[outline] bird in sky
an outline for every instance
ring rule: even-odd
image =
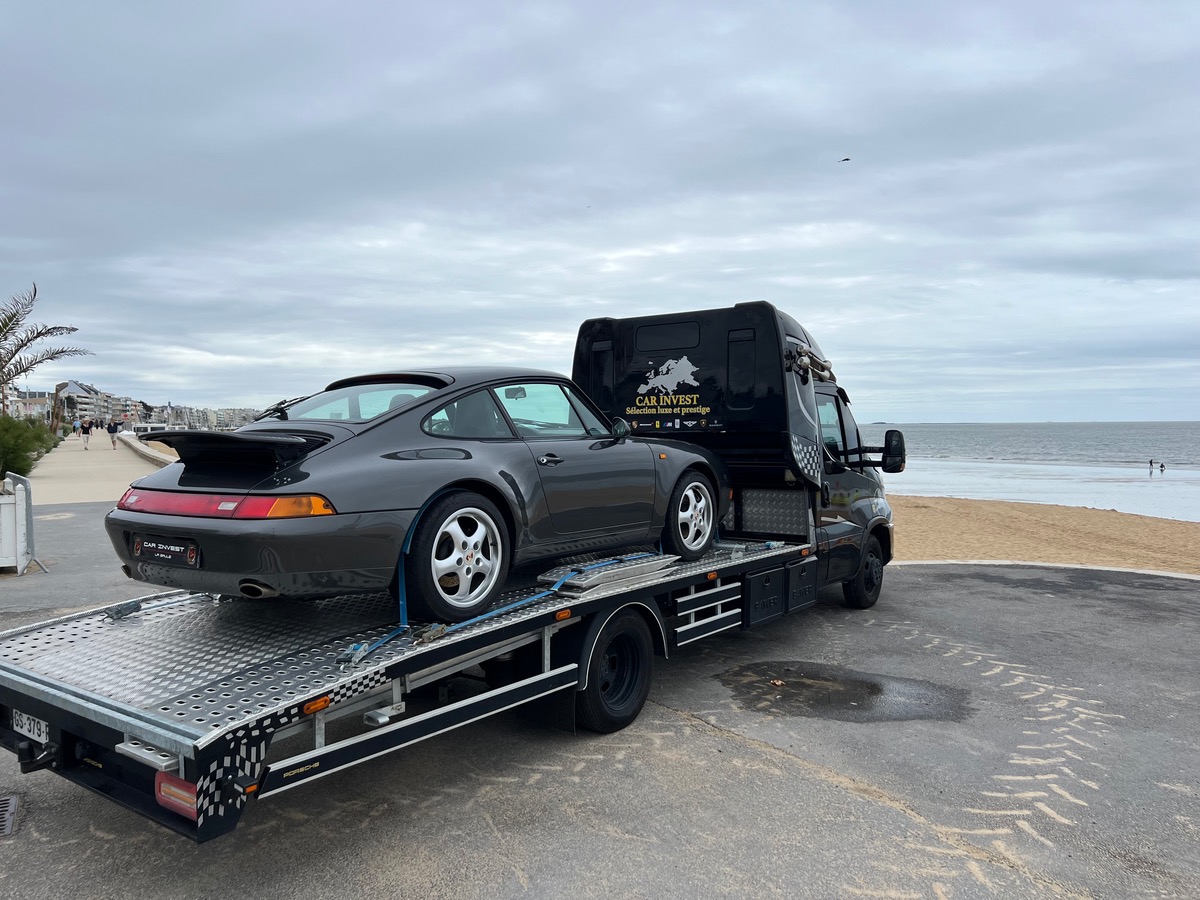
[[[851,158],[847,157],[840,160],[838,161],[840,162],[844,162],[851,161]]]

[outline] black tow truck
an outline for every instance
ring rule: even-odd
[[[591,319],[580,328],[573,377],[616,421],[617,431],[662,431],[713,448],[729,466],[735,500],[711,552],[689,563],[647,546],[615,557],[575,557],[542,574],[517,573],[490,611],[455,625],[409,622],[407,609],[387,592],[309,602],[220,597],[175,590],[0,633],[0,744],[17,755],[22,773],[48,769],[201,843],[233,830],[249,800],[282,791],[502,711],[537,703],[545,720],[604,733],[618,730],[636,719],[650,690],[653,657],[727,630],[755,628],[815,603],[819,586],[841,583],[848,606],[865,608],[875,604],[892,546],[891,516],[876,469],[898,473],[904,466],[903,436],[891,430],[881,448],[863,447],[844,393],[811,335],[789,316],[762,302],[723,309],[629,319]]]

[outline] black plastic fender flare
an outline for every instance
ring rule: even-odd
[[[589,663],[602,629],[617,614],[628,609],[635,609],[649,614],[649,618],[658,629],[651,627],[651,633],[656,653],[665,658],[669,656],[666,634],[666,625],[657,604],[633,601],[593,615],[582,641],[579,658],[579,671],[581,676],[576,688],[577,692],[583,692],[587,687]]]
[[[863,533],[863,537],[860,543],[856,569],[861,566],[865,555],[867,543],[866,538],[872,534],[878,527],[882,527],[884,530],[891,531],[890,524],[886,517],[880,516],[875,516],[870,519],[864,529]],[[884,561],[885,566],[890,561],[894,555],[891,551],[891,542],[889,538],[887,547],[883,548],[889,557]],[[881,540],[881,548],[883,543]]]

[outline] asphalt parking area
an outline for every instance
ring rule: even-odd
[[[0,756],[0,794],[19,803],[15,835],[0,839],[0,893],[23,896],[224,896],[623,897],[1064,897],[1200,896],[1200,685],[1193,652],[1200,634],[1200,581],[1118,572],[1029,566],[913,565],[889,568],[883,598],[873,611],[847,611],[830,592],[816,608],[756,630],[716,637],[657,665],[651,700],[635,725],[613,736],[567,735],[511,715],[484,722],[251,805],[235,834],[198,847],[45,772],[21,777],[11,755]]]

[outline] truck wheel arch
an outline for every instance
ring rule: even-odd
[[[865,535],[874,536],[879,542],[881,548],[884,565],[892,561],[893,555],[893,548],[892,543],[893,533],[891,528],[887,527],[887,520],[883,518],[877,518],[870,522],[864,532]],[[863,550],[860,548],[860,564]],[[864,539],[863,548],[867,545]]]
[[[582,691],[588,687],[589,662],[601,632],[606,624],[622,611],[633,610],[645,619],[650,631],[655,656],[669,657],[666,633],[666,626],[659,611],[655,605],[647,604],[639,601],[626,604],[595,614],[589,624],[581,643],[578,661],[581,676],[575,690]]]

